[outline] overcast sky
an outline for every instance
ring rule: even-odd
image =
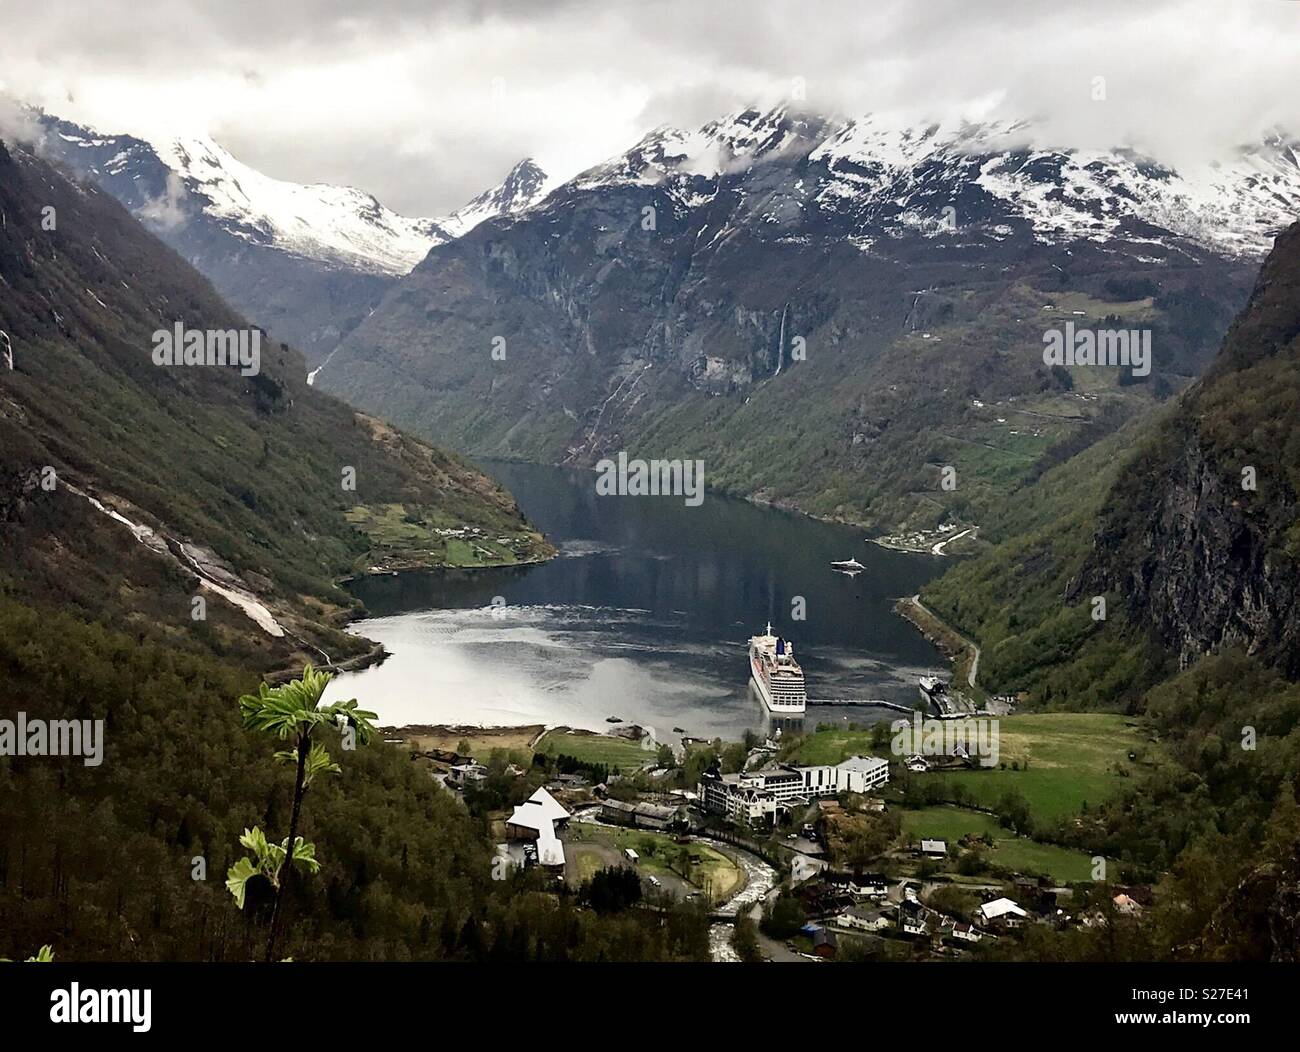
[[[246,162],[281,179],[356,185],[407,215],[441,215],[501,178],[518,159],[533,155],[546,170],[563,177],[623,150],[660,123],[693,126],[746,104],[777,102],[802,77],[808,105],[834,113],[885,111],[921,118],[973,116],[1037,117],[1045,145],[1134,145],[1173,163],[1221,151],[1279,125],[1300,135],[1300,3],[1290,0],[760,0],[553,0],[0,0],[0,89],[53,113],[109,130],[143,135],[210,134]],[[1093,100],[1094,77],[1105,77],[1105,101]]]

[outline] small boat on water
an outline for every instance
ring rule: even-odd
[[[851,558],[849,560],[833,561],[830,564],[832,568],[842,572],[851,573],[858,573],[866,568],[855,559]]]

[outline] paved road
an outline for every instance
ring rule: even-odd
[[[955,629],[922,603],[919,593],[911,597],[911,601],[920,609],[936,620],[943,624],[967,646],[971,649],[973,656],[968,674],[968,683],[973,690],[976,686],[976,678],[981,652],[980,647],[972,640],[958,633]]]
[[[973,528],[968,528],[947,539],[933,545],[931,549],[932,554],[937,555],[944,555],[943,549],[949,544],[973,532]]]

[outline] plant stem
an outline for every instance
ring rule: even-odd
[[[297,748],[297,767],[290,825],[285,858],[277,875],[277,887],[274,901],[266,952],[266,963],[274,962],[274,951],[282,910],[282,902],[293,871],[293,860],[304,789],[306,761],[310,750],[310,732],[300,732]]]

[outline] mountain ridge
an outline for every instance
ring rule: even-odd
[[[34,154],[0,144],[0,324],[12,353],[12,368],[0,368],[0,522],[0,590],[31,605],[55,604],[88,618],[111,620],[181,648],[205,649],[261,669],[355,657],[371,645],[340,630],[359,605],[337,585],[340,578],[378,564],[457,562],[441,531],[470,526],[482,532],[485,561],[507,564],[544,556],[548,549],[502,489],[470,467],[308,387],[301,355],[253,330],[190,266],[150,234],[105,191],[75,182]],[[159,364],[154,335],[175,325],[201,332],[253,333],[260,341],[260,355],[251,369],[219,364]]]
[[[502,182],[444,218],[410,218],[391,211],[364,190],[321,183],[305,185],[271,178],[239,161],[210,137],[152,141],[126,134],[110,135],[36,111],[27,124],[40,132],[36,148],[109,191],[152,231],[209,278],[231,303],[280,339],[295,345],[313,366],[376,305],[386,288],[420,261],[430,248],[455,238],[500,210],[528,208],[548,186],[545,174],[530,160],[521,161]]]
[[[882,132],[868,123],[750,110],[687,134],[663,129],[557,188],[524,215],[485,222],[461,239],[434,249],[341,344],[319,378],[327,388],[424,436],[478,454],[587,465],[618,449],[707,460],[710,487],[883,531],[976,520],[1011,483],[1092,429],[1103,432],[1188,384],[1204,367],[1253,283],[1256,251],[1290,208],[1300,211],[1300,167],[1282,143],[1217,175],[1189,177],[1118,154],[1106,163],[1061,152],[969,153],[982,136],[1014,134],[1015,126]],[[1150,381],[1117,371],[1048,370],[1041,351],[1045,324],[1153,329],[1159,369]],[[943,466],[953,466],[972,484],[949,495],[938,483]],[[1204,236],[1209,212],[1232,218],[1225,235]],[[792,415],[791,434],[766,425]]]
[[[1299,222],[1280,235],[1247,304],[1226,334],[1218,356],[1200,379],[1154,415],[1131,423],[1048,472],[1033,486],[1019,490],[986,532],[991,547],[953,568],[922,591],[929,604],[983,646],[982,677],[998,692],[1023,692],[1034,705],[1055,708],[1133,707],[1147,689],[1213,655],[1238,649],[1253,662],[1293,679],[1300,668],[1300,623],[1295,594],[1296,562],[1300,555],[1300,478],[1295,467],[1300,418],[1300,232]],[[1106,601],[1101,620],[1092,615],[1096,597]]]

